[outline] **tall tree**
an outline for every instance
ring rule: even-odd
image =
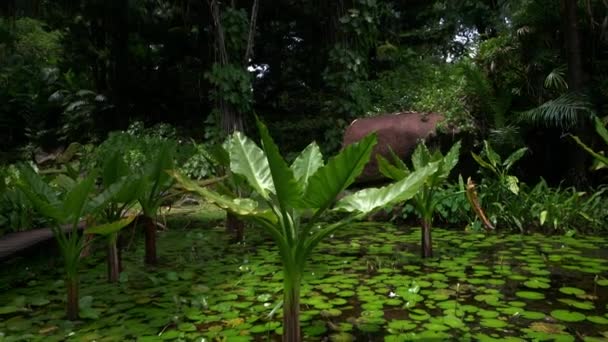
[[[236,131],[245,132],[244,117],[251,109],[252,86],[248,69],[250,65],[253,54],[257,18],[259,6],[259,0],[253,0],[248,24],[245,20],[244,11],[237,9],[234,0],[223,14],[218,0],[207,0],[213,22],[215,36],[216,60],[208,77],[215,88],[212,92],[212,96],[215,100],[219,117],[219,128],[225,138]],[[239,241],[243,239],[244,231],[244,223],[231,213],[228,213],[226,219],[226,229],[234,234],[235,240]],[[230,24],[228,36],[224,22]]]

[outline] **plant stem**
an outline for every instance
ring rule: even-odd
[[[422,219],[421,246],[421,258],[431,258],[433,255],[432,245],[431,230],[431,225],[432,219]]]
[[[121,272],[120,257],[117,245],[116,237],[110,237],[109,241],[107,254],[108,260],[108,282],[113,283],[118,282],[120,273]]]
[[[74,321],[79,318],[79,280],[77,275],[70,277],[66,280],[67,294],[67,308],[66,306],[67,316],[68,320]]]
[[[225,220],[226,228],[227,232],[232,233],[234,242],[242,242],[244,239],[244,222],[238,218],[234,213],[227,212],[226,217],[226,222]]]
[[[289,270],[285,267],[284,289],[283,324],[283,342],[301,342],[299,315],[300,289],[300,281],[301,277],[300,273],[294,270]]]
[[[148,216],[144,216],[145,243],[145,263],[150,265],[154,265],[157,263],[156,242],[156,225],[153,219]]]

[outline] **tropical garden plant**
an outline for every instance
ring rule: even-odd
[[[407,200],[416,194],[427,178],[437,170],[437,164],[433,163],[415,172],[398,182],[385,187],[361,190],[336,201],[336,197],[352,183],[369,160],[376,137],[371,135],[344,149],[325,164],[318,146],[313,142],[301,152],[290,166],[286,163],[264,124],[258,121],[258,127],[261,137],[262,149],[239,131],[232,135],[227,146],[230,158],[230,168],[233,173],[243,176],[252,188],[255,195],[248,198],[235,198],[201,187],[196,183],[176,172],[171,173],[185,189],[195,192],[224,209],[253,224],[270,235],[278,248],[283,267],[283,341],[296,342],[301,341],[299,316],[300,286],[306,261],[314,249],[322,240],[338,230],[343,229],[366,214],[389,204]],[[329,210],[347,213],[336,222],[327,224],[319,224],[319,218]]]
[[[431,229],[435,212],[438,206],[446,198],[437,196],[439,188],[443,185],[452,170],[458,162],[460,147],[460,142],[456,142],[451,148],[445,156],[438,150],[431,152],[428,148],[425,143],[420,143],[417,147],[412,156],[412,168],[408,167],[396,154],[392,154],[393,164],[378,154],[378,164],[380,172],[387,177],[396,181],[400,181],[421,170],[432,164],[436,164],[438,169],[437,171],[427,178],[421,190],[414,195],[412,200],[415,208],[421,220],[422,227],[421,238],[421,256],[424,258],[433,257]]]
[[[150,160],[144,165],[140,182],[141,186],[138,193],[138,201],[142,209],[145,235],[145,260],[146,264],[157,264],[156,240],[157,216],[158,211],[163,202],[168,196],[168,191],[173,184],[173,179],[166,171],[173,169],[174,165],[175,145],[170,141],[166,141],[158,146],[158,150]]]
[[[112,189],[115,193],[108,202],[99,215],[103,222],[113,222],[125,219],[129,211],[136,203],[143,185],[139,176],[130,171],[121,154],[117,152],[104,161],[101,178],[101,184],[103,189]],[[125,226],[111,227],[117,229],[89,229],[86,231],[90,234],[104,235],[107,241],[108,282],[118,282],[122,267],[119,248],[117,244],[120,231]],[[127,219],[129,223],[135,218],[135,215],[129,215]]]
[[[512,152],[508,157],[503,159],[492,147],[488,141],[484,141],[484,145],[481,155],[471,152],[472,156],[481,168],[482,181],[480,185],[480,202],[487,211],[488,217],[493,226],[497,226],[498,220],[503,225],[510,227],[517,227],[522,233],[525,229],[525,218],[530,209],[524,198],[520,193],[521,184],[519,179],[511,173],[513,166],[524,156],[528,149],[525,147]]]
[[[94,197],[96,173],[92,173],[82,180],[70,180],[63,178],[61,182],[62,190],[51,187],[44,179],[28,166],[19,167],[20,179],[19,186],[39,212],[51,220],[53,233],[58,243],[64,262],[65,282],[67,290],[67,319],[72,320],[78,319],[79,313],[79,271],[81,252],[85,246],[85,235],[78,232],[82,220],[102,210],[116,193],[116,188],[110,187]],[[115,231],[130,223],[130,219],[124,219],[93,227],[86,227],[85,232],[90,229],[91,232]]]

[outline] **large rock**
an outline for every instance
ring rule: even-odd
[[[370,161],[357,181],[362,182],[375,181],[383,178],[378,169],[376,155],[379,154],[390,159],[389,147],[400,157],[405,160],[411,155],[420,140],[428,140],[433,137],[437,136],[437,125],[445,119],[442,115],[435,113],[401,112],[400,113],[388,114],[372,117],[356,119],[346,129],[343,140],[343,147],[353,143],[361,139],[365,136],[373,132],[377,132],[378,142],[373,151]]]

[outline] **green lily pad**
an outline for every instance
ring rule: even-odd
[[[14,306],[2,306],[4,307],[0,307],[0,315],[5,314],[11,314],[20,311],[21,309]]]
[[[545,318],[546,315],[544,313],[540,312],[532,311],[528,311],[526,310],[520,315],[524,318],[532,320],[539,320]]]
[[[524,285],[527,287],[535,289],[546,289],[550,288],[550,284],[542,279],[535,278],[528,281],[524,282]]]
[[[391,330],[394,331],[400,332],[414,329],[418,326],[417,325],[411,321],[407,320],[393,320],[388,323],[388,328],[390,333]]]
[[[600,316],[587,316],[587,320],[596,324],[600,324],[604,325],[608,324],[608,318],[607,318]]]
[[[524,299],[539,300],[546,298],[544,297],[546,296],[542,293],[530,291],[519,291],[515,293],[516,296]]]
[[[551,316],[559,320],[567,322],[577,322],[585,320],[586,316],[582,313],[565,310],[554,310],[550,312]]]
[[[196,326],[194,324],[190,323],[180,323],[177,328],[179,331],[186,332],[192,332],[197,330]]]
[[[502,320],[490,318],[485,318],[480,321],[480,325],[485,327],[492,328],[502,328],[508,325],[508,323]]]
[[[572,287],[563,287],[558,290],[561,292],[568,295],[584,295],[585,293],[585,291],[581,289]]]

